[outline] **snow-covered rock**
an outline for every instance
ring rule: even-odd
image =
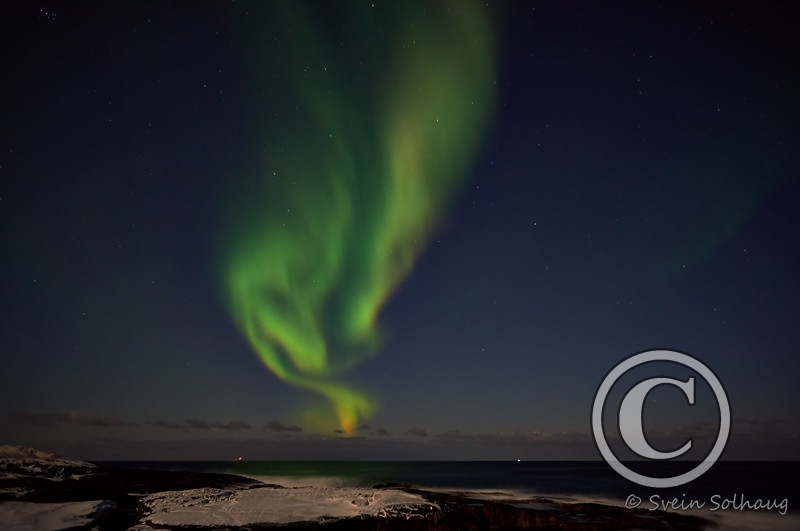
[[[15,458],[20,459],[27,458],[49,460],[59,459],[57,455],[28,447],[7,445],[0,445],[0,459],[5,458]]]
[[[411,518],[432,510],[439,510],[438,506],[418,495],[395,489],[374,489],[309,487],[287,488],[261,487],[242,490],[225,490],[208,488],[157,493],[146,497],[140,502],[146,515],[139,521],[156,526],[199,526],[208,527],[265,524],[277,525],[298,522],[321,522],[348,518],[369,516],[380,518]]]
[[[4,445],[0,445],[0,479],[9,479],[29,477],[45,478],[54,481],[59,481],[70,478],[76,479],[92,473],[96,468],[94,464],[82,461],[65,459],[54,454],[26,447]]]

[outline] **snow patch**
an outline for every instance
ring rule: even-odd
[[[150,495],[142,500],[142,505],[148,513],[140,522],[153,525],[177,526],[182,525],[207,526],[241,526],[253,524],[286,524],[296,522],[315,522],[356,517],[370,516],[382,518],[420,516],[419,510],[439,510],[439,507],[420,496],[393,489],[332,488],[320,487],[279,488],[262,487],[243,490],[224,490],[209,488],[164,492]]]
[[[99,514],[115,508],[116,504],[110,501],[96,501],[75,502],[67,503],[41,503],[10,501],[6,502],[0,502],[0,522],[4,531],[55,531],[91,525]]]

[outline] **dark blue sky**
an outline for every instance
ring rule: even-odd
[[[598,5],[589,2],[525,3],[496,6],[497,105],[461,191],[413,270],[380,314],[386,340],[373,358],[356,367],[347,377],[380,398],[380,408],[354,436],[312,432],[299,415],[312,396],[279,380],[262,365],[227,313],[213,271],[221,229],[221,195],[241,174],[265,171],[252,148],[263,141],[262,117],[281,110],[281,77],[256,72],[279,32],[267,10],[256,4],[122,3],[51,2],[15,7],[1,24],[6,70],[0,132],[0,294],[0,432],[4,443],[32,445],[82,458],[224,458],[242,454],[255,458],[361,458],[595,459],[589,421],[593,395],[606,373],[626,356],[655,347],[688,352],[712,368],[726,387],[734,415],[727,459],[796,459],[800,417],[797,410],[800,233],[798,155],[797,9],[784,3],[622,4]],[[706,412],[683,418],[681,397],[664,392],[664,406],[650,406],[651,436],[667,445],[716,420]]]

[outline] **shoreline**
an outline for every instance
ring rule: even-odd
[[[275,529],[443,530],[546,529],[667,529],[700,530],[714,525],[709,519],[675,512],[651,511],[597,503],[558,500],[544,496],[524,498],[508,497],[492,488],[482,497],[473,492],[427,490],[393,483],[375,485],[368,488],[346,487],[286,487],[230,474],[113,468],[89,463],[62,461],[55,463],[39,459],[4,459],[0,468],[0,517],[20,529],[48,529],[44,516],[78,524],[77,528],[117,531],[148,531],[152,529],[188,529],[203,531],[270,528]]]

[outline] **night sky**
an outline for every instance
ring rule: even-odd
[[[0,133],[0,441],[91,459],[599,459],[589,428],[593,395],[609,370],[627,356],[657,347],[684,351],[711,367],[725,387],[734,419],[725,459],[798,459],[800,444],[800,279],[800,114],[799,9],[792,3],[537,2],[412,4],[376,1],[347,4],[234,2],[24,2],[6,10],[0,31],[4,61]],[[671,450],[693,435],[699,446],[716,432],[716,413],[702,388],[694,411],[673,387],[654,389],[645,411],[648,438]]]

